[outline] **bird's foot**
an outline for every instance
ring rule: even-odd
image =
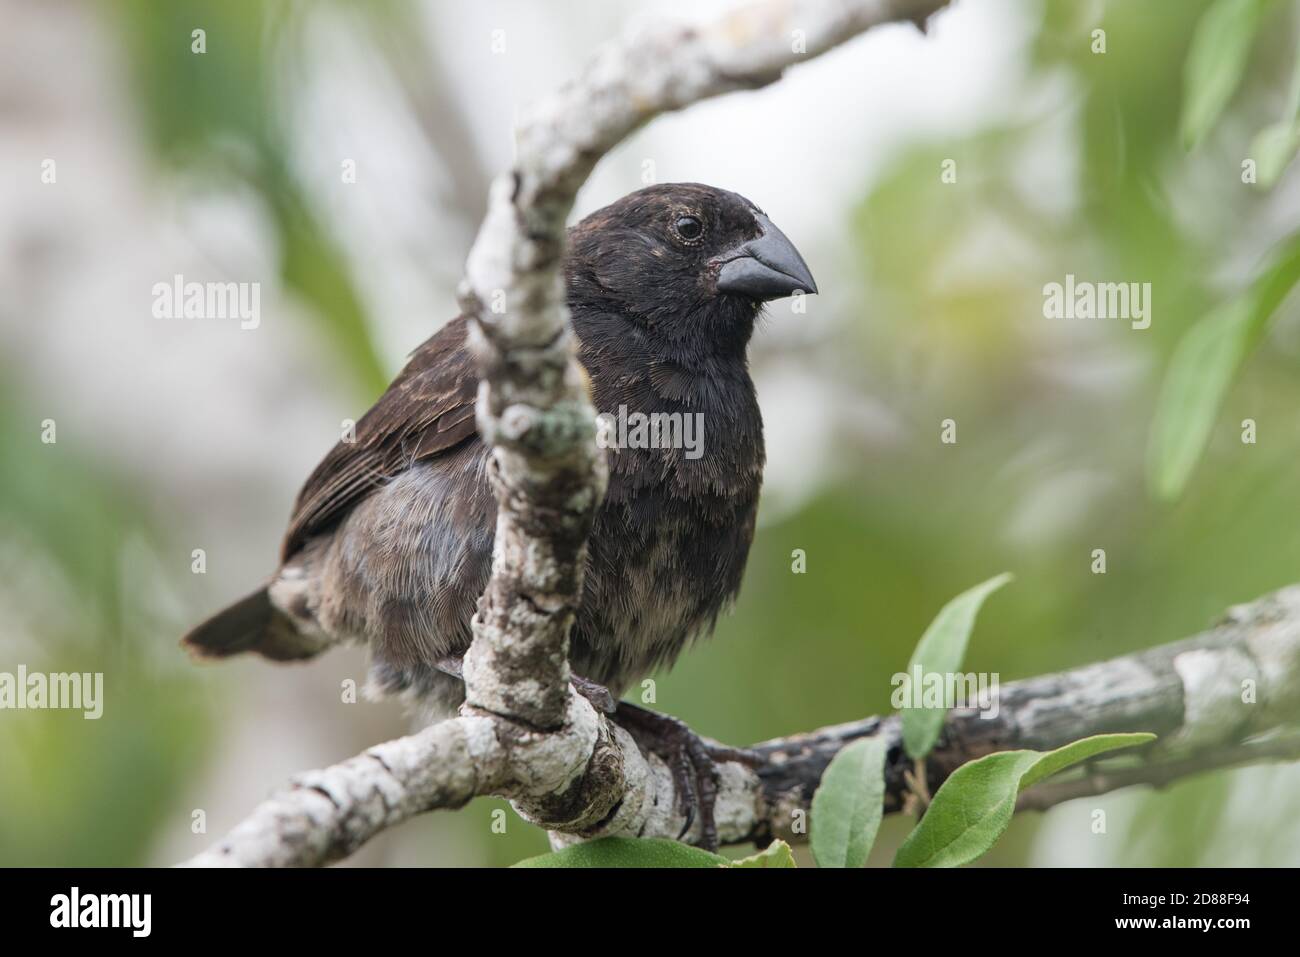
[[[677,839],[688,833],[698,813],[701,826],[699,846],[714,852],[719,845],[714,812],[718,790],[717,762],[734,761],[751,766],[761,763],[761,756],[751,751],[731,748],[706,742],[678,718],[620,701],[612,719],[628,732],[642,749],[663,759],[673,774],[679,809],[686,821]]]

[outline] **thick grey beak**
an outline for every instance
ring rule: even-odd
[[[816,294],[817,287],[806,264],[793,244],[765,215],[757,214],[756,218],[762,230],[760,236],[745,243],[726,255],[718,274],[717,291],[745,296],[760,301],[767,301],[788,296],[799,290]]]

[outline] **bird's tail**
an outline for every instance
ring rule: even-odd
[[[323,649],[320,642],[298,633],[291,620],[274,607],[264,587],[216,613],[183,637],[180,643],[198,658],[223,658],[250,651],[275,661],[288,661],[310,658]]]

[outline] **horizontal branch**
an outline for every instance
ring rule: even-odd
[[[1151,731],[1160,737],[1135,760],[1127,755],[1091,763],[1081,774],[1040,784],[1022,795],[1020,809],[1044,809],[1065,800],[1142,784],[1160,786],[1203,771],[1292,757],[1293,745],[1251,740],[1285,731],[1300,718],[1300,586],[1293,586],[1231,610],[1219,624],[1197,636],[1089,666],[1001,685],[996,715],[984,717],[978,709],[952,709],[926,766],[926,780],[933,791],[960,765],[990,753],[1014,749],[1051,750],[1092,734]],[[806,810],[827,763],[842,746],[860,737],[880,735],[888,741],[886,812],[901,811],[908,792],[906,775],[913,767],[903,751],[899,716],[870,718],[756,746],[767,762],[759,771],[763,801],[749,839],[800,838],[789,829],[796,809]],[[1103,773],[1099,769],[1118,766],[1124,770]]]
[[[1152,731],[1160,738],[1137,756],[1096,761],[1076,777],[1048,780],[1023,794],[1020,809],[1045,809],[1063,801],[1142,784],[1158,786],[1207,770],[1300,757],[1300,602],[1300,586],[1293,586],[1232,610],[1220,623],[1195,637],[1076,669],[1002,685],[995,717],[971,709],[952,709],[927,767],[927,780],[935,788],[959,765],[994,751],[1022,748],[1049,750],[1094,733]],[[423,811],[460,807],[476,795],[494,794],[513,798],[527,817],[570,840],[609,835],[676,837],[683,822],[677,814],[672,775],[657,757],[642,755],[628,736],[596,714],[584,699],[573,697],[564,731],[531,731],[493,715],[464,715],[372,749],[339,765],[302,775],[259,807],[221,842],[187,863],[200,866],[317,865],[343,858],[379,832]],[[805,840],[804,815],[823,772],[840,748],[858,738],[881,734],[888,743],[886,811],[898,811],[907,793],[900,721],[895,715],[867,719],[755,745],[763,761],[755,768],[723,763],[716,821],[724,843]],[[626,780],[625,795],[640,797],[608,806],[602,801],[611,780]],[[593,754],[581,774],[567,776],[571,747]]]
[[[1134,786],[1147,786],[1162,788],[1179,780],[1209,771],[1235,768],[1273,762],[1287,762],[1300,760],[1300,733],[1282,732],[1272,736],[1205,750],[1181,759],[1145,762],[1138,766],[1107,770],[1094,766],[1083,773],[1058,781],[1045,782],[1025,792],[1017,802],[1017,810],[1044,810],[1077,798],[1094,796]]]

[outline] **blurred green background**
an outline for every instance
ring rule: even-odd
[[[608,159],[581,198],[582,213],[640,186],[649,159],[659,180],[705,180],[751,195],[803,249],[824,292],[799,316],[778,303],[753,344],[753,366],[769,429],[769,474],[762,521],[737,610],[656,684],[656,706],[729,743],[754,741],[888,710],[890,681],[937,610],[956,593],[1005,569],[1017,576],[981,613],[967,665],[1009,681],[1192,635],[1231,605],[1299,580],[1300,308],[1285,299],[1209,411],[1207,445],[1178,495],[1157,497],[1148,444],[1165,374],[1189,328],[1243,293],[1300,219],[1300,175],[1280,166],[1276,184],[1242,183],[1260,131],[1295,114],[1297,5],[1260,2],[1225,106],[1189,150],[1183,113],[1196,62],[1187,62],[1204,2],[965,1],[935,21],[930,37],[891,27],[795,71],[775,89],[721,100],[650,126]],[[493,173],[508,164],[511,110],[574,72],[597,44],[661,5],[590,2],[562,25],[526,3],[3,3],[5,82],[0,251],[0,670],[104,671],[107,701],[101,721],[57,711],[0,713],[0,864],[168,864],[201,850],[293,772],[340,759],[410,727],[393,703],[344,702],[344,682],[364,683],[364,660],[348,651],[293,669],[253,661],[198,668],[175,645],[184,628],[269,574],[296,484],[400,366],[403,355],[454,313],[454,285]],[[1163,792],[1110,794],[1019,819],[985,862],[996,865],[1300,865],[1300,774],[1291,766],[1206,775]],[[504,835],[490,828],[493,800],[410,822],[362,851],[357,864],[504,865],[547,848],[544,836],[508,812]],[[253,330],[152,319],[149,288],[177,274],[263,283],[263,327]],[[1153,324],[1043,318],[1043,284],[1078,279],[1152,283]],[[887,863],[906,827],[888,820],[872,861]],[[670,4],[667,13],[704,17],[728,3]],[[1221,71],[1233,37],[1218,29],[1209,67]],[[1091,833],[1092,808],[1108,810],[1108,833]],[[58,183],[39,182],[45,157],[58,160]],[[940,443],[942,420],[957,421],[957,444]],[[1107,550],[1107,574],[1091,573],[1094,548]],[[56,420],[58,443],[40,443],[43,420]],[[1244,418],[1258,423],[1257,443],[1240,442]],[[205,550],[206,574],[192,573],[193,549]],[[807,553],[807,572],[792,574],[793,550]],[[339,176],[344,159],[356,159],[357,182]],[[205,30],[206,53],[192,52],[192,30]]]

